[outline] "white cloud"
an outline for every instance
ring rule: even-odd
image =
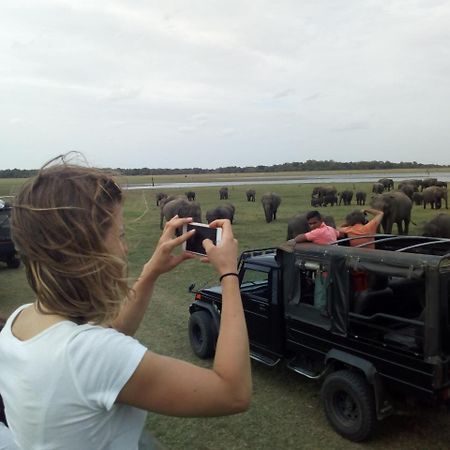
[[[38,167],[45,159],[75,147],[100,164],[116,167],[177,167],[269,164],[303,159],[359,159],[373,155],[381,159],[450,163],[447,148],[450,136],[446,122],[450,112],[450,0],[398,0],[302,1],[236,0],[208,2],[197,0],[162,2],[111,0],[3,0],[0,21],[0,129],[3,147],[9,149],[2,161],[4,167]]]
[[[18,117],[14,117],[10,119],[10,124],[13,125],[18,125],[23,123],[24,122],[22,118]]]

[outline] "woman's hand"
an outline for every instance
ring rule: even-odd
[[[190,231],[178,237],[175,237],[175,230],[182,227],[187,223],[192,222],[193,218],[180,218],[176,216],[167,222],[159,240],[155,250],[150,260],[145,264],[140,276],[135,283],[132,290],[119,315],[110,326],[130,336],[134,335],[140,324],[144,315],[154,288],[154,284],[159,275],[169,271],[186,259],[192,258],[195,256],[187,252],[176,255],[172,254],[173,250],[185,241],[192,235],[193,231]]]
[[[178,216],[174,216],[171,220],[167,222],[162,233],[155,250],[151,258],[144,267],[143,275],[152,275],[155,279],[160,275],[169,271],[185,260],[195,258],[193,254],[186,252],[176,255],[172,253],[174,249],[180,245],[193,235],[194,230],[189,231],[176,238],[175,232],[177,228],[182,228],[184,224],[192,222],[193,218],[179,218]]]
[[[231,272],[237,272],[238,241],[234,238],[230,221],[227,219],[219,219],[208,224],[212,228],[222,228],[222,234],[221,241],[216,245],[209,239],[205,239],[203,243],[207,256],[201,260],[204,262],[210,262],[220,275]]]

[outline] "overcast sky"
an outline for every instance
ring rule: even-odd
[[[103,167],[137,167],[170,168],[263,165],[312,159],[414,161],[450,165],[450,0],[128,0],[0,0],[0,168],[37,168],[53,156],[73,150],[82,151],[91,164]]]

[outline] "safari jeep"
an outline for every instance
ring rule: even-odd
[[[377,235],[375,249],[350,247],[347,239],[325,246],[308,243],[293,245],[286,243],[275,249],[251,250],[241,254],[239,264],[239,281],[250,341],[251,358],[269,366],[285,363],[288,368],[306,377],[323,380],[321,394],[324,410],[330,424],[340,434],[353,441],[362,441],[372,436],[378,421],[394,412],[398,399],[410,398],[440,404],[446,403],[450,395],[450,240],[409,236]],[[195,354],[202,358],[213,357],[219,327],[222,302],[220,285],[195,291],[195,299],[190,306],[189,331],[190,342]]]
[[[11,205],[4,200],[0,198],[0,261],[6,263],[9,268],[17,268],[20,264],[20,260],[17,255],[14,245],[11,238],[10,227]]]

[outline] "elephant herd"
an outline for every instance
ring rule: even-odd
[[[329,187],[317,186],[313,188],[311,196],[311,201],[310,203],[312,207],[322,207],[340,205],[342,204],[346,206],[351,204],[354,195],[352,190],[347,189],[340,192],[339,193],[335,187]],[[355,194],[357,205],[365,205],[367,194],[362,191],[357,191]]]
[[[408,234],[413,204],[422,205],[425,209],[428,204],[435,209],[441,208],[444,202],[448,210],[446,183],[440,182],[436,179],[414,180],[405,180],[398,184],[397,190],[394,189],[394,184],[392,180],[386,178],[374,183],[370,203],[370,207],[385,212],[381,225],[383,233],[391,234],[395,223],[399,234]],[[195,201],[196,195],[194,191],[187,191],[184,196],[169,196],[164,193],[156,193],[156,203],[160,208],[160,227],[163,227],[164,220],[169,220],[176,215],[183,217],[193,217],[194,221],[201,222],[201,208],[199,203]],[[346,189],[339,192],[333,186],[315,186],[311,195],[311,207],[316,207],[341,205],[350,206],[355,196],[357,206],[365,206],[367,197],[367,192]],[[422,227],[423,235],[432,236],[450,237],[450,217],[446,214],[440,214]],[[277,211],[281,203],[281,197],[273,192],[267,192],[260,196],[266,222],[269,223],[277,219]],[[227,201],[206,212],[206,219],[208,223],[220,218],[225,218],[233,222],[236,207]],[[288,221],[287,236],[289,240],[296,235],[308,231],[305,214],[297,214]],[[220,187],[219,192],[219,200],[229,200],[229,187]],[[256,190],[249,189],[244,193],[248,202],[256,202]],[[333,217],[324,215],[325,222],[331,226],[335,226]],[[384,188],[379,191],[375,190],[379,184]]]
[[[381,181],[385,180],[385,188],[378,194],[373,195],[371,202],[371,207],[384,212],[382,226],[384,233],[388,234],[392,233],[393,224],[397,224],[399,234],[408,234],[411,217],[412,201],[403,191],[393,191],[393,183],[388,182],[388,179],[383,179],[376,183],[382,185]],[[318,186],[313,189],[311,196],[311,206],[327,206],[329,203],[332,207],[335,204],[348,206],[352,204],[353,196],[353,190],[345,189],[338,193],[335,187],[326,187]],[[367,193],[360,190],[355,192],[356,204],[363,207],[366,203]]]
[[[184,196],[170,196],[163,192],[159,192],[155,194],[156,206],[160,206],[160,228],[163,229],[164,220],[168,221],[177,214],[180,217],[192,217],[195,222],[201,222],[201,207],[199,203],[195,201],[196,193],[192,191],[187,191]],[[261,201],[263,208],[266,221],[269,222],[276,219],[277,210],[281,202],[281,197],[274,193],[266,193],[261,196]],[[235,208],[231,203],[219,204],[216,208],[211,209],[206,212],[206,219],[208,224],[217,219],[228,219],[233,223]],[[228,200],[229,196],[229,192],[228,187],[221,187],[219,190],[219,200]],[[256,193],[255,189],[248,189],[245,193],[248,202],[256,202]]]

